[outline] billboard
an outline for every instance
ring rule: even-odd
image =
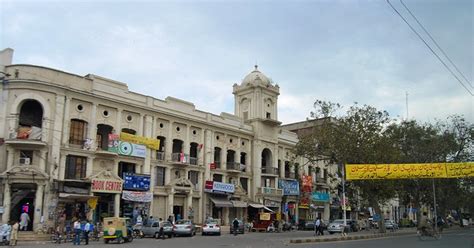
[[[130,143],[141,144],[146,146],[151,149],[158,150],[159,150],[160,144],[160,140],[157,139],[140,136],[130,134],[122,132],[120,134],[120,140],[130,142]]]
[[[123,173],[123,177],[124,181],[123,188],[126,189],[130,190],[147,191],[150,189],[150,175],[142,175],[130,173]]]
[[[299,195],[300,192],[299,187],[299,182],[296,180],[289,180],[279,179],[278,182],[278,188],[282,189],[283,191],[283,195]]]
[[[329,202],[329,194],[327,193],[313,192],[312,195],[312,201],[319,202]]]
[[[474,177],[474,162],[466,162],[464,163],[431,163],[409,164],[346,164],[345,169],[346,179],[349,180],[385,179],[396,179],[419,178],[446,178],[469,177]]]

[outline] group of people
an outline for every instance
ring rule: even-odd
[[[314,234],[315,236],[322,235],[320,236],[324,235],[323,227],[323,223],[321,219],[319,217],[315,220],[314,224],[314,228],[315,234]]]
[[[1,243],[5,244],[9,244],[11,246],[16,246],[17,242],[18,234],[18,232],[20,228],[20,224],[16,221],[12,222],[11,222],[4,224],[0,227],[0,231]]]
[[[78,218],[74,223],[73,225],[74,233],[73,245],[80,245],[81,241],[81,237],[84,237],[85,242],[85,246],[89,244],[89,234],[94,231],[94,225],[87,220],[81,221]]]

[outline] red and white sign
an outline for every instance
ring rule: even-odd
[[[122,191],[122,181],[106,179],[92,179],[91,186],[91,191],[93,192],[112,193],[121,193]]]

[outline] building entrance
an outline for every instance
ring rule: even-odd
[[[36,192],[36,184],[11,184],[11,203],[10,220],[19,221],[22,213],[27,213],[29,217],[28,225],[27,226],[27,230],[29,231],[33,230],[34,213],[35,205],[34,207]]]

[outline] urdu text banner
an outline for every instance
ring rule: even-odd
[[[474,177],[474,162],[466,162],[464,163],[433,163],[411,164],[346,164],[345,168],[346,180],[391,179],[426,178],[447,178],[470,177]]]

